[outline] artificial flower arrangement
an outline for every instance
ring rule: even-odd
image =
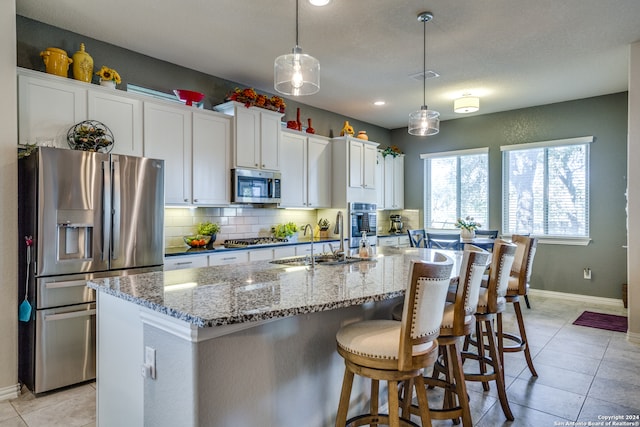
[[[402,151],[397,146],[393,145],[384,149],[381,154],[384,158],[388,155],[392,155],[390,156],[396,157],[401,154],[402,154]]]
[[[244,103],[247,108],[254,106],[282,113],[285,112],[286,105],[283,99],[277,96],[269,97],[265,95],[259,94],[252,88],[244,88],[246,89],[235,88],[235,90],[227,96],[226,100]]]
[[[107,81],[111,81],[111,80],[115,81],[116,85],[121,83],[121,78],[117,71],[113,69],[109,68],[105,66],[102,66],[100,70],[98,72],[94,73],[101,78],[101,80]]]
[[[458,228],[471,231],[474,231],[480,227],[481,227],[481,224],[475,221],[473,217],[469,216],[468,215],[465,219],[459,218],[457,220],[454,227]]]

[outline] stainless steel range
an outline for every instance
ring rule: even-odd
[[[224,240],[224,248],[245,248],[251,246],[273,244],[284,243],[288,242],[288,238],[262,237],[255,238],[230,239]]]
[[[23,245],[20,249],[20,278],[27,277],[29,302],[33,308],[30,318],[19,322],[19,378],[35,394],[96,378],[95,344],[96,311],[94,291],[86,287],[87,279],[160,270],[163,263],[164,187],[163,160],[50,148],[39,148],[37,152],[19,161],[19,232],[21,236],[33,236],[33,246],[28,247],[29,257]],[[26,288],[20,285],[20,300],[24,298]]]

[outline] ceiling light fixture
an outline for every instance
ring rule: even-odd
[[[419,110],[414,112],[409,115],[408,133],[412,135],[423,136],[436,135],[439,131],[439,112],[433,110],[429,110],[426,104],[426,81],[427,77],[426,66],[426,23],[433,19],[433,14],[430,12],[423,12],[418,15],[418,21],[423,22],[423,104]]]
[[[374,105],[378,106],[382,106],[386,104],[386,102],[381,100],[377,101],[376,102],[375,100]]]
[[[297,96],[314,94],[318,92],[320,87],[320,65],[318,60],[311,56],[302,53],[302,49],[298,43],[298,28],[299,0],[296,0],[296,29],[295,34],[296,42],[291,54],[281,55],[275,59],[274,68],[274,89],[281,94]]]
[[[330,3],[331,0],[309,0],[309,3],[314,6],[319,6],[317,7],[325,6]]]
[[[479,110],[479,98],[467,93],[462,95],[462,97],[454,100],[454,112],[457,113],[463,114],[475,112]]]

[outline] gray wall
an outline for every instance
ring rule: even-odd
[[[501,157],[500,146],[504,145],[593,135],[596,141],[591,145],[590,182],[590,234],[593,241],[587,246],[539,245],[535,259],[531,284],[532,288],[621,299],[621,284],[626,282],[626,253],[625,204],[627,144],[627,92],[530,108],[447,121],[441,123],[440,133],[434,137],[420,138],[408,135],[406,128],[393,130],[392,143],[398,145],[405,153],[405,208],[423,209],[423,165],[418,155],[425,153],[484,147],[489,147],[490,189],[490,228],[501,228],[502,189],[501,182]],[[586,266],[592,268],[592,280],[583,280],[583,270]]]
[[[81,35],[20,16],[16,16],[17,36],[17,66],[40,71],[46,71],[39,53],[48,47],[57,47],[66,51],[70,57],[79,49],[80,43],[84,43],[87,51],[94,60],[94,73],[104,64],[116,70],[122,78],[122,84],[117,88],[125,90],[128,83],[172,94],[173,89],[188,89],[205,93],[204,108],[209,109],[213,106],[224,102],[225,96],[237,87],[244,88],[243,84],[222,79],[176,65],[93,39],[90,34]],[[384,146],[388,145],[390,140],[390,131],[386,129],[327,111],[308,106],[291,99],[285,99],[287,106],[283,121],[296,120],[296,109],[300,107],[303,126],[307,126],[307,118],[312,118],[312,125],[317,134],[330,137],[338,136],[346,119],[357,130],[366,130],[371,140],[379,143]],[[212,60],[224,60],[224,58],[215,58]],[[95,75],[93,82],[98,83]],[[71,67],[68,75],[72,76]],[[258,90],[259,93],[268,93]],[[304,97],[299,99],[304,102]]]

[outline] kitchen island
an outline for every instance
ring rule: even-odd
[[[335,333],[343,324],[363,319],[389,317],[390,308],[403,297],[411,258],[431,259],[432,250],[382,248],[373,259],[338,265],[320,265],[314,268],[262,262],[142,274],[93,281],[88,285],[98,291],[98,372],[97,377],[98,423],[101,427],[118,426],[329,426],[334,424],[344,367],[343,361],[335,352]],[[355,401],[364,401],[368,384],[356,382],[352,396]],[[450,253],[457,262],[460,256]]]

